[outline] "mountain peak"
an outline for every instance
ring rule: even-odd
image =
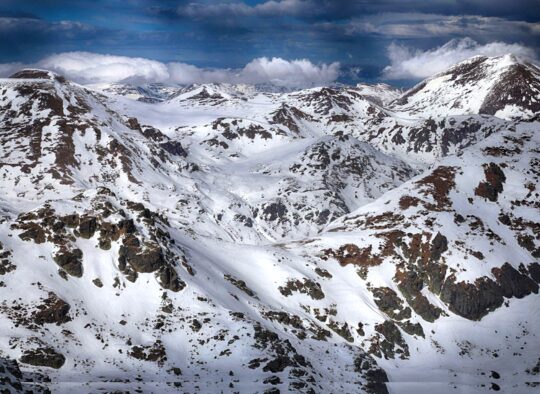
[[[25,68],[13,74],[8,78],[13,79],[41,79],[56,80],[60,82],[64,82],[66,81],[65,77],[48,70],[40,69],[29,68]]]
[[[422,81],[393,102],[394,108],[400,111],[406,111],[422,117],[442,116],[462,114],[484,114],[495,115],[506,119],[518,116],[532,117],[538,110],[540,93],[540,70],[534,65],[512,54],[507,54],[495,57],[475,56],[453,66],[447,70]],[[507,95],[502,93],[508,90],[512,90],[513,94]]]

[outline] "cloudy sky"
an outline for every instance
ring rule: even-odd
[[[376,1],[358,0],[112,0],[0,0],[0,73],[4,74],[22,65],[35,65],[61,71],[73,78],[86,82],[135,81],[188,83],[192,82],[223,81],[255,83],[272,82],[283,85],[325,84],[335,80],[393,81],[399,84],[421,79],[456,62],[477,54],[494,55],[510,52],[537,62],[540,51],[540,0],[380,0]]]

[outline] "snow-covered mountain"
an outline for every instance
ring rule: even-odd
[[[537,98],[540,93],[540,70],[536,65],[524,62],[512,55],[506,55],[498,57],[477,56],[454,66],[450,69],[420,83],[393,102],[393,108],[398,111],[402,111],[422,116],[481,114],[495,115],[501,118],[528,118],[537,114],[540,109],[540,103]]]
[[[131,99],[149,103],[154,103],[161,102],[166,100],[181,90],[182,88],[178,86],[171,86],[155,83],[154,84],[138,85],[114,83],[103,83],[99,84],[92,84],[86,86],[92,89],[97,90],[105,94],[127,97]]]
[[[0,384],[6,392],[253,392],[412,393],[453,392],[534,392],[540,383],[539,367],[540,199],[539,71],[537,67],[508,56],[494,58],[472,58],[404,93],[385,85],[331,86],[284,93],[245,85],[208,84],[185,87],[108,85],[80,86],[45,70],[23,70],[0,82]]]

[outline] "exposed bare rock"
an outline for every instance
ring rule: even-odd
[[[60,298],[55,294],[50,292],[48,298],[44,300],[42,304],[37,307],[38,308],[37,312],[33,316],[35,322],[41,325],[45,323],[54,324],[60,325],[67,322],[71,320],[71,317],[69,315],[70,305]]]
[[[494,202],[498,200],[497,199],[498,195],[503,191],[503,185],[506,179],[503,171],[496,163],[490,163],[485,167],[484,171],[486,182],[480,182],[475,190],[475,194],[482,197]]]
[[[62,248],[54,256],[54,261],[64,270],[70,275],[81,278],[83,274],[83,266],[82,264],[83,254],[81,250],[77,248],[72,249]]]
[[[161,341],[157,340],[154,344],[146,346],[133,346],[130,350],[129,355],[134,358],[146,361],[156,362],[159,364],[161,364],[167,360],[166,351]]]
[[[308,295],[310,297],[315,300],[324,299],[325,295],[321,288],[320,284],[311,280],[305,277],[303,280],[296,279],[287,281],[286,285],[279,287],[280,292],[285,296],[289,296],[293,294],[293,292],[297,292]]]
[[[46,347],[25,351],[22,355],[19,360],[22,363],[42,367],[47,367],[57,369],[61,368],[64,364],[66,360],[64,356],[56,351],[52,348]]]

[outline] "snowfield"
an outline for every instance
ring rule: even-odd
[[[190,86],[77,85],[45,70],[22,70],[0,84],[0,392],[113,392],[364,393],[487,393],[491,392],[534,393],[540,385],[540,116],[540,69],[509,55],[495,58],[473,57],[403,93],[384,84],[323,87],[291,92],[272,92],[254,86],[217,84]]]

